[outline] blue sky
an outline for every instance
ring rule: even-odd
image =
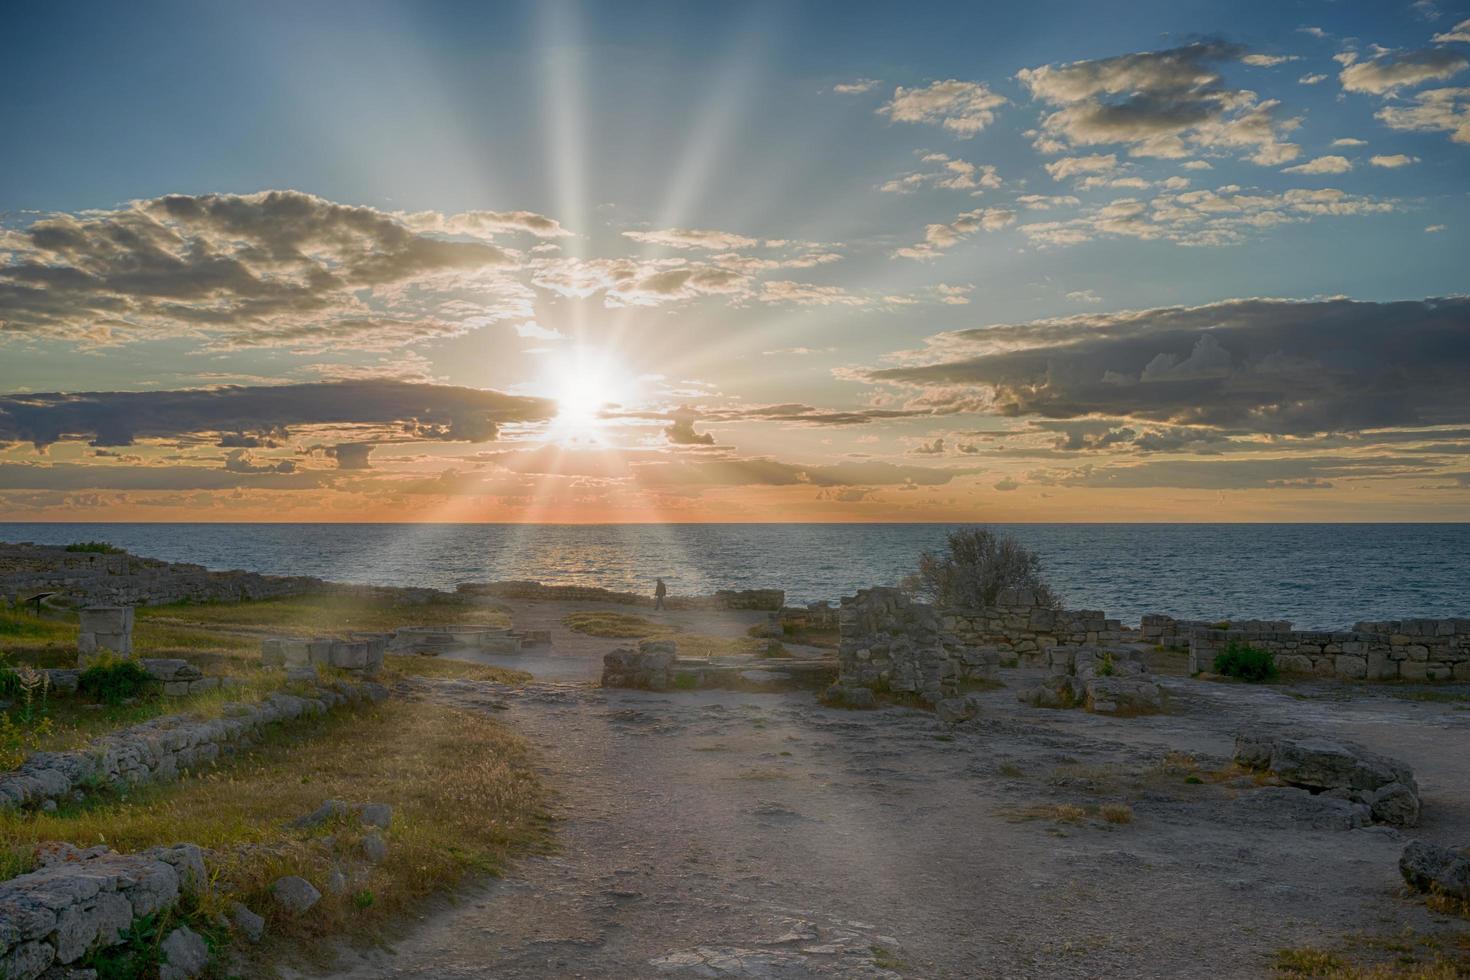
[[[1470,11],[1449,3],[1299,4],[823,4],[45,4],[12,11],[0,47],[0,224],[18,236],[59,214],[101,222],[164,195],[215,196],[290,190],[334,206],[367,208],[436,241],[494,243],[514,260],[475,282],[420,271],[322,300],[287,324],[206,322],[201,307],[181,317],[131,293],[53,321],[36,303],[7,317],[0,391],[143,391],[377,377],[563,399],[589,361],[616,365],[601,381],[634,427],[598,439],[644,452],[675,411],[691,413],[736,458],[830,467],[854,458],[885,461],[910,486],[917,461],[955,471],[943,486],[975,484],[976,495],[926,499],[950,516],[1031,496],[1024,516],[1048,515],[1080,466],[1157,467],[1168,459],[1138,456],[1141,428],[1215,416],[1198,406],[1134,409],[1105,400],[1073,414],[1074,392],[1039,409],[1007,401],[988,369],[936,385],[874,374],[911,363],[998,356],[973,331],[1084,316],[1083,332],[1123,313],[1264,297],[1303,302],[1338,296],[1383,306],[1466,292],[1470,86]],[[1050,445],[1056,420],[1135,435],[1078,451],[1066,476]],[[492,212],[543,215],[557,230],[466,231],[452,216]],[[1250,507],[1300,508],[1279,483],[1298,477],[1242,476]],[[1461,493],[1373,499],[1417,515],[1464,514]],[[1308,434],[1232,419],[1210,434],[1242,442]],[[1014,432],[1006,456],[954,451],[975,433]],[[896,492],[855,479],[850,505],[900,504]],[[818,414],[864,410],[905,413],[838,426],[812,421]],[[1383,416],[1384,426],[1460,419],[1422,407]],[[1181,508],[1222,490],[1214,476],[1178,489]],[[1336,497],[1351,478],[1324,463],[1319,496]],[[1461,464],[1450,453],[1403,478],[1422,481]],[[1324,408],[1314,438],[1342,437],[1341,414]],[[1189,365],[1193,340],[1176,338],[1159,355]],[[41,254],[17,237],[0,268]],[[777,419],[761,410],[791,402],[813,410]],[[408,325],[350,329],[366,313]],[[621,290],[617,262],[639,286]]]

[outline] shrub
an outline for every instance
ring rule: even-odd
[[[1213,666],[1216,673],[1253,683],[1274,680],[1278,674],[1273,655],[1267,651],[1241,644],[1232,641],[1224,650],[1215,657]]]
[[[150,689],[157,681],[135,660],[125,659],[119,660],[105,659],[95,663],[84,671],[79,678],[79,690],[108,705],[117,705],[141,695]]]
[[[906,591],[942,606],[973,607],[993,606],[1002,589],[1023,588],[1033,592],[1039,605],[1052,608],[1060,607],[1060,599],[1042,577],[1040,558],[1014,539],[984,527],[971,527],[949,532],[943,553],[924,552],[920,557],[918,572],[901,583]]]
[[[81,553],[116,554],[124,553],[124,549],[119,548],[106,542],[96,541],[86,541],[66,545],[64,550],[68,552]]]

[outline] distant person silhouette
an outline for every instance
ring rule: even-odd
[[[656,579],[655,598],[655,611],[665,609],[665,599],[668,591],[665,582],[660,578]]]

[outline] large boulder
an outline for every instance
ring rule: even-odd
[[[666,690],[671,684],[671,669],[676,656],[675,644],[671,641],[644,640],[640,642],[637,649],[620,648],[604,655],[601,685],[605,687],[628,688],[651,690]]]
[[[1410,886],[1421,892],[1437,892],[1470,901],[1470,847],[1455,849],[1415,840],[1407,845],[1401,855],[1399,865],[1401,875]]]
[[[1369,806],[1374,820],[1399,826],[1417,826],[1421,806],[1416,782],[1411,769],[1403,763],[1374,753],[1353,743],[1327,739],[1298,739],[1242,734],[1236,741],[1234,761],[1245,768],[1269,771],[1287,784],[1316,792],[1325,792]]]

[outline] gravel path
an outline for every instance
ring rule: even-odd
[[[1395,830],[1336,830],[1327,806],[1242,781],[1186,783],[1186,770],[1159,766],[1169,752],[1193,754],[1205,770],[1224,766],[1236,730],[1348,736],[1415,766],[1425,801],[1425,824],[1413,834],[1443,843],[1470,842],[1470,712],[1461,704],[1412,702],[1380,692],[1347,698],[1324,686],[1296,692],[1170,679],[1172,713],[1128,720],[1022,707],[1014,698],[1020,672],[1003,671],[1010,688],[987,693],[981,719],[951,730],[928,714],[902,708],[852,713],[822,708],[807,694],[606,692],[569,679],[594,673],[598,655],[616,643],[557,633],[555,653],[523,664],[545,679],[520,690],[462,681],[419,681],[415,695],[496,713],[537,745],[565,815],[558,855],[523,861],[512,873],[426,915],[391,951],[349,954],[339,977],[442,977],[1226,977],[1267,975],[1279,947],[1336,946],[1350,933],[1448,929],[1398,892],[1397,857],[1404,840]],[[1132,823],[1055,820],[1059,803],[1094,809],[1111,801],[1132,806]],[[557,624],[566,606],[516,609],[517,626]],[[742,629],[746,619],[696,624],[705,632]]]

